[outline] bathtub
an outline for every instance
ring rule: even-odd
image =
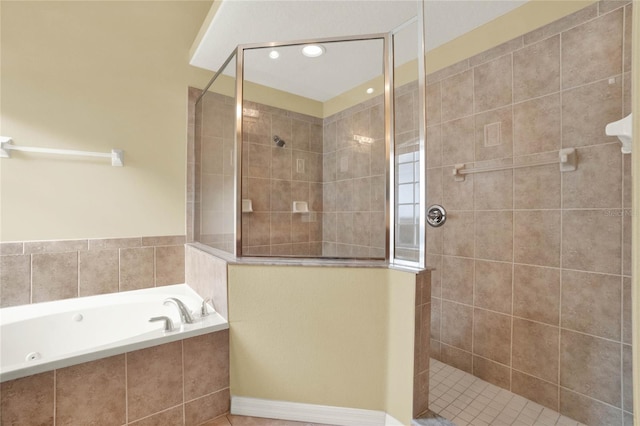
[[[201,335],[228,328],[228,323],[207,304],[208,316],[201,317],[202,298],[186,284],[168,286],[34,304],[0,309],[0,382],[65,367],[119,354]],[[175,305],[162,303],[167,297],[177,297],[190,309],[196,322],[192,324],[182,324],[179,312]],[[167,316],[173,321],[175,331],[165,331],[165,321],[149,322],[150,317]]]

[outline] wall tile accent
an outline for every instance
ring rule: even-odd
[[[229,411],[230,404],[229,383],[229,337],[228,330],[218,332],[144,349],[10,381],[0,384],[0,417],[6,424],[55,424],[62,425],[94,424],[107,425],[197,425],[217,417]],[[167,374],[167,365],[171,365],[171,374]],[[183,424],[183,414],[186,420]]]
[[[631,41],[628,25],[632,5],[627,1],[600,1],[562,19],[428,76],[428,104],[430,108],[427,132],[427,168],[429,204],[440,203],[447,209],[448,220],[443,228],[427,230],[427,258],[432,270],[431,356],[587,424],[619,424],[632,418],[629,404],[630,374],[625,355],[631,350],[630,257],[630,155],[621,155],[619,142],[603,133],[605,125],[629,113],[628,51]],[[451,175],[453,163],[464,163],[468,168],[499,165],[518,165],[557,160],[559,148],[577,148],[578,166],[576,172],[560,173],[557,165],[523,167],[512,170],[465,175],[465,180],[457,183]],[[492,140],[501,142],[494,146],[485,143],[485,126],[499,126],[502,133]]]
[[[157,286],[185,283],[184,250],[185,236],[163,236],[161,237],[147,237],[62,241],[33,241],[1,244],[4,249],[0,258],[0,307],[12,306],[145,288]]]

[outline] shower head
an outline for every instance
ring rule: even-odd
[[[278,147],[284,147],[286,142],[277,135],[276,134],[273,138],[274,141]]]

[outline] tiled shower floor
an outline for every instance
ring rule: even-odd
[[[430,364],[430,380],[429,409],[459,426],[504,426],[508,425],[521,426],[583,426],[582,424],[520,396],[482,380],[470,374],[433,359]]]

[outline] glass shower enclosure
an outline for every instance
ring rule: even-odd
[[[424,267],[425,250],[424,207],[420,202],[425,199],[424,159],[424,73],[418,72],[423,64],[417,51],[421,25],[417,18],[389,33],[275,43],[239,45],[203,91],[196,104],[194,240],[238,256],[359,259],[385,260],[393,264]],[[303,48],[312,45],[322,56],[306,57]]]

